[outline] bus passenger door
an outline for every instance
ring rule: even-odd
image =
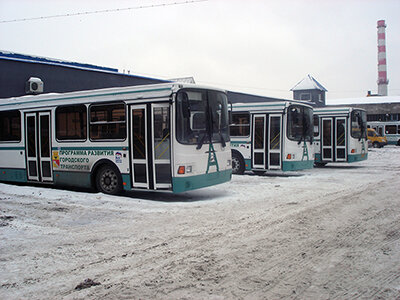
[[[133,188],[140,188],[152,190],[161,189],[170,189],[172,185],[171,183],[170,136],[170,111],[169,104],[147,104],[143,105],[137,105],[131,106],[131,151],[132,165],[131,169],[132,175],[132,184]]]
[[[261,169],[265,169],[267,164],[266,159],[266,131],[267,127],[266,120],[266,114],[257,114],[253,116],[253,123],[252,142],[253,140],[252,147],[252,168],[257,169],[257,168]]]
[[[152,104],[152,151],[153,175],[154,189],[169,189],[172,187],[171,178],[171,158],[170,125],[170,108],[169,104]]]
[[[346,131],[347,121],[346,123],[346,118],[336,118],[335,121],[335,157],[336,161],[347,161],[347,146]]]
[[[29,182],[30,181],[45,182],[52,182],[53,178],[51,152],[51,136],[50,125],[51,123],[50,112],[34,112],[25,114],[25,130],[26,150],[27,172]]]
[[[149,189],[148,158],[148,141],[147,134],[148,136],[147,116],[147,112],[146,105],[137,105],[135,106],[131,106],[130,123],[131,121],[131,152],[132,164],[131,168],[132,180],[132,186],[135,188],[142,188]]]
[[[269,115],[269,138],[268,142],[269,148],[269,169],[281,169],[281,115]]]
[[[323,161],[333,161],[333,119],[331,118],[322,118],[321,120],[322,124],[322,128],[321,152],[321,156]]]

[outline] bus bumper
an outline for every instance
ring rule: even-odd
[[[193,176],[183,177],[172,177],[172,191],[175,193],[179,193],[200,188],[207,187],[212,185],[224,183],[230,181],[232,176],[232,170],[230,169],[228,170]]]
[[[304,161],[282,161],[282,171],[294,171],[299,170],[312,169],[314,164],[314,161],[312,160],[306,160]]]

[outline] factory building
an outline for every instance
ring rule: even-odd
[[[127,86],[151,84],[168,82],[164,80],[144,77],[127,74],[119,73],[117,69],[66,61],[0,51],[0,98],[5,98],[22,96],[31,94],[48,93],[61,93],[74,91]]]

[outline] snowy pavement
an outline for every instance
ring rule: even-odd
[[[40,187],[0,184],[0,299],[262,299],[391,299],[400,298],[400,147],[391,146],[380,149],[370,149],[368,161],[351,164],[329,164],[323,168],[291,173],[287,176],[258,176],[252,175],[234,176],[230,183],[177,195],[158,193],[129,193],[123,197]]]

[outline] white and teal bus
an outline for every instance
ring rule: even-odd
[[[312,144],[313,134],[312,122],[313,110],[311,106],[299,102],[285,101],[273,102],[239,103],[232,105],[232,119],[230,128],[232,155],[232,169],[234,174],[242,174],[246,171],[252,171],[257,174],[262,174],[270,170],[292,171],[312,168],[314,161]]]
[[[231,157],[227,98],[226,91],[185,84],[168,83],[152,85],[105,89],[57,94],[47,94],[5,99],[0,99],[0,181],[38,183],[79,187],[96,187],[101,193],[116,194],[123,190],[166,190],[178,193],[226,182],[231,179]]]
[[[328,163],[339,162],[351,163],[368,159],[368,147],[366,114],[365,110],[351,107],[325,107],[323,108],[314,108],[314,140],[315,164],[322,167]]]
[[[395,145],[400,146],[400,121],[371,121],[369,122],[368,123],[368,127],[373,128],[378,133],[382,136],[386,136],[388,145]]]

